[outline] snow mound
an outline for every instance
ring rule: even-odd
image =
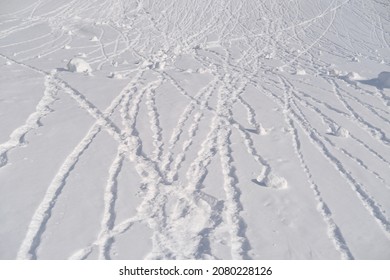
[[[70,72],[85,73],[91,73],[92,71],[92,69],[88,63],[84,60],[80,58],[73,58],[68,62],[67,67]]]
[[[206,73],[210,73],[211,71],[209,69],[203,68],[199,68],[197,71],[197,73],[203,74]]]
[[[358,73],[354,72],[350,72],[344,77],[348,80],[352,81],[361,80],[363,79]]]
[[[341,75],[341,71],[333,68],[331,69],[329,69],[327,73],[329,76],[337,77]]]
[[[275,175],[273,174],[269,174],[263,181],[264,185],[269,188],[278,189],[286,189],[288,186],[286,179],[283,178]]]
[[[339,126],[335,124],[331,124],[327,132],[328,134],[339,137],[348,138],[349,136],[349,132],[346,128]]]
[[[339,127],[334,129],[330,129],[329,128],[328,133],[334,136],[346,138],[350,137],[349,136],[349,131],[346,129],[342,127]]]
[[[303,69],[296,69],[294,73],[296,75],[306,75],[306,71]]]
[[[342,127],[340,127],[336,132],[336,134],[335,135],[340,137],[347,138],[349,137],[349,132],[346,128]]]
[[[385,72],[387,71],[383,72],[382,72],[379,74],[377,79],[380,86],[380,87],[385,88],[390,88],[390,72]]]
[[[165,67],[166,63],[163,61],[154,61],[146,60],[140,65],[144,68],[146,68],[158,70],[163,70]]]
[[[354,57],[350,60],[353,62],[360,62],[359,58],[358,57]]]
[[[351,84],[355,85],[357,81],[360,81],[365,79],[358,74],[359,73],[353,72],[349,72],[348,74],[344,76],[340,76],[340,78]]]
[[[100,40],[95,36],[94,35],[91,39],[90,37],[90,41],[93,42],[97,42]]]
[[[124,79],[125,77],[124,78],[123,74],[116,72],[111,72],[108,77],[110,78],[117,79]]]

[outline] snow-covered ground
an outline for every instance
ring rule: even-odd
[[[390,2],[386,0],[155,0],[0,0],[0,259],[359,259],[390,259]]]

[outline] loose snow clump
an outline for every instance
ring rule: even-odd
[[[349,136],[349,131],[346,129],[342,127],[340,127],[335,131],[334,135],[339,137],[348,138]]]
[[[84,60],[80,58],[73,58],[68,62],[67,67],[70,72],[85,73],[91,73],[92,71],[92,69],[88,63]]]
[[[306,71],[303,69],[299,69],[301,68],[297,69],[296,68],[295,75],[306,75]]]
[[[341,71],[336,69],[329,69],[327,73],[329,76],[337,77],[341,75]]]
[[[359,58],[358,57],[354,57],[350,60],[353,62],[360,62]]]
[[[263,181],[263,182],[265,185],[267,187],[275,189],[286,189],[288,185],[286,179],[283,178],[275,175],[273,174],[269,174]]]
[[[351,84],[356,84],[356,81],[363,80],[365,79],[358,74],[359,73],[353,72],[349,72],[347,75],[339,77],[345,80],[347,82]]]
[[[348,138],[349,136],[349,132],[346,128],[339,126],[334,125],[330,125],[330,126],[327,133],[332,135],[335,136],[339,137]]]
[[[121,73],[115,72],[111,72],[108,77],[110,78],[117,79],[123,79],[124,77]]]
[[[363,78],[357,73],[355,72],[350,72],[346,75],[346,79],[353,81],[360,80]]]
[[[205,68],[200,68],[196,71],[201,74],[207,73],[210,73],[210,70]]]

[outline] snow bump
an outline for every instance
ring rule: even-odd
[[[92,71],[92,69],[88,63],[84,60],[80,58],[73,58],[68,62],[67,67],[70,72],[83,73],[91,73]]]
[[[390,72],[381,72],[378,76],[378,80],[377,78],[380,87],[385,88],[390,88]]]

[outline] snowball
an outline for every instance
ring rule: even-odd
[[[70,72],[84,73],[88,73],[92,72],[92,70],[89,64],[84,60],[80,58],[73,58],[68,62],[67,67]]]

